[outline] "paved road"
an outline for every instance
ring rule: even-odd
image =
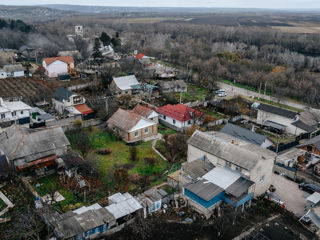
[[[277,102],[293,107],[301,109],[307,109],[309,108],[308,105],[295,102],[287,100],[283,100],[285,99],[279,101],[279,99],[274,97],[269,96],[262,94],[260,94],[256,92],[250,91],[246,89],[230,85],[225,83],[219,82],[218,84],[220,89],[223,89],[227,91],[228,97],[238,95],[243,95],[247,97],[256,97],[263,98],[267,100],[271,100],[272,101]]]
[[[280,175],[274,174],[273,172],[272,179],[272,184],[274,185],[276,189],[275,193],[279,195],[281,199],[284,203],[286,208],[297,216],[301,217],[305,212],[304,208],[306,204],[306,199],[310,194],[306,192],[299,189],[298,184]]]

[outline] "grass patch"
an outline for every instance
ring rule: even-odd
[[[185,101],[203,101],[207,95],[208,89],[194,85],[190,84],[188,84],[188,88],[187,92],[181,93],[182,100]],[[180,93],[175,93],[175,97],[178,101],[180,98]]]
[[[178,133],[177,131],[170,128],[166,127],[162,125],[159,125],[158,130],[158,132],[162,134],[163,135],[169,135]]]
[[[254,99],[260,102],[275,106],[286,109],[296,112],[303,112],[304,110],[290,106],[280,103],[275,102],[270,100],[265,99],[256,97],[254,97]]]
[[[65,188],[60,184],[59,183],[59,176],[56,174],[35,180],[33,183],[34,188],[36,183],[40,183],[40,187],[35,188],[38,193],[41,197],[45,196],[47,194],[52,194],[56,191],[58,191],[65,199],[65,200],[54,204],[53,207],[62,211],[66,211],[70,209],[77,208],[82,206],[86,204],[83,201],[83,196],[80,194],[75,194],[70,190]],[[75,205],[73,204],[78,203]]]
[[[7,206],[4,201],[0,198],[0,211],[1,211],[7,207]]]
[[[206,115],[214,117],[218,120],[221,119],[225,118],[225,116],[224,115],[209,109],[205,108],[199,108],[198,110],[205,114]]]
[[[120,140],[112,134],[108,132],[96,131],[93,132],[85,131],[90,136],[94,149],[90,153],[96,158],[96,164],[100,171],[98,171],[102,174],[101,181],[110,187],[110,175],[116,170],[126,166],[131,165],[128,171],[129,175],[129,178],[135,175],[146,176],[150,177],[151,182],[158,180],[162,173],[170,168],[170,164],[162,159],[152,148],[152,141],[142,143],[136,147],[137,151],[137,160],[133,162],[130,158],[129,146],[124,141]],[[77,133],[72,132],[66,134],[73,148],[77,151],[74,144],[77,139]],[[95,152],[96,149],[106,148],[111,149],[111,153],[107,155],[100,155]],[[148,162],[144,160],[147,158],[152,158],[155,160],[155,164],[151,166]],[[129,190],[135,190],[140,186],[130,183]],[[165,129],[166,132],[171,132],[171,130]]]

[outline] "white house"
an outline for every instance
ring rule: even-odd
[[[0,99],[0,123],[17,123],[22,124],[29,123],[30,119],[30,112],[33,108],[26,104],[21,101],[4,101],[1,97]]]
[[[129,75],[131,76],[128,76],[113,78],[113,80],[110,85],[111,90],[117,95],[127,94],[132,95],[137,89],[139,92],[140,86],[140,85],[135,76],[133,75]]]
[[[276,155],[275,153],[271,151],[229,135],[219,132],[213,132],[207,133],[196,130],[188,141],[188,154],[187,161],[191,162],[198,159],[207,159],[214,165],[228,168],[236,172],[247,179],[255,183],[254,188],[254,195],[257,196],[262,194],[267,191],[271,183],[271,179],[272,175],[274,162]]]
[[[94,112],[94,111],[85,104],[86,100],[85,98],[65,88],[58,88],[53,94],[52,102],[54,107],[56,111],[62,114],[66,111],[71,115],[82,115],[85,119],[90,114]]]
[[[14,77],[12,78],[19,77],[24,77],[24,69],[22,65],[20,64],[16,64],[14,65],[6,65],[3,67],[3,71],[1,71],[0,70],[0,78],[5,78]],[[2,75],[1,73],[2,72]]]
[[[65,57],[61,57],[45,58],[43,59],[42,66],[43,66],[45,70],[45,74],[49,77],[50,77],[54,78],[59,76],[61,74],[73,74],[74,72],[74,60],[72,56],[63,56]]]
[[[183,131],[190,127],[198,122],[198,121],[203,115],[204,114],[199,111],[191,108],[183,104],[180,104],[174,105],[169,104],[162,107],[157,108],[157,112],[160,114],[159,119],[160,123],[178,131]]]
[[[257,123],[278,131],[283,132],[297,136],[301,134],[307,133],[312,134],[318,130],[318,125],[320,120],[320,116],[319,112],[311,111],[312,110],[299,113],[288,110],[265,104],[260,104],[257,108],[258,112],[257,119]]]

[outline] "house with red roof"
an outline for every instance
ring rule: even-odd
[[[184,131],[193,125],[199,123],[201,118],[203,115],[203,113],[199,111],[180,103],[181,104],[173,105],[169,104],[162,107],[157,108],[157,112],[160,114],[159,119],[160,123],[161,123],[166,126],[176,130],[179,131]]]
[[[74,60],[72,56],[64,56],[60,57],[56,57],[48,58],[44,58],[42,62],[42,66],[43,66],[45,70],[45,74],[49,77],[50,77],[54,78],[59,76],[61,74],[73,74],[74,72]]]
[[[158,134],[158,125],[157,123],[138,114],[132,111],[126,110],[119,108],[111,117],[107,122],[108,128],[114,132],[124,140],[125,142],[130,143],[141,141],[148,137],[150,137]]]

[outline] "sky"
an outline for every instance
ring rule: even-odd
[[[85,5],[110,6],[124,6],[147,7],[210,7],[233,8],[260,8],[283,9],[309,9],[320,8],[320,0],[0,0],[0,5],[29,5],[52,4],[62,4]]]

